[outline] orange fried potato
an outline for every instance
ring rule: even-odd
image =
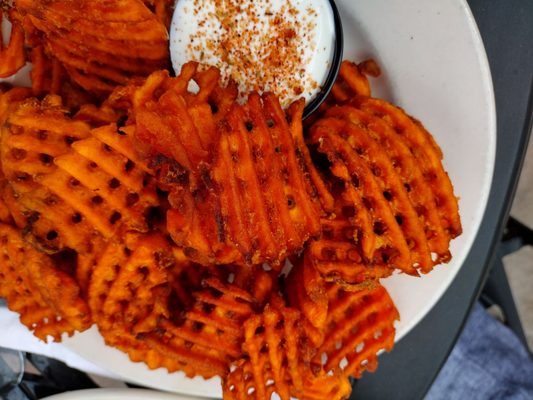
[[[72,80],[87,91],[99,95],[109,94],[117,84],[125,84],[129,78],[136,76],[145,76],[154,71],[168,66],[168,33],[165,24],[139,0],[55,0],[51,1],[15,0],[14,7],[21,15],[27,16],[36,29],[42,34],[42,40],[47,53],[54,56],[63,66]],[[165,11],[160,8],[162,18]]]
[[[316,350],[309,342],[302,315],[295,309],[284,306],[280,298],[273,298],[271,303],[266,306],[262,313],[251,316],[244,324],[244,339],[243,348],[245,356],[234,364],[231,371],[223,380],[224,399],[234,400],[255,399],[268,400],[275,394],[283,400],[292,398],[307,399],[307,400],[329,398],[338,400],[347,398],[351,391],[351,386],[346,375],[337,372],[328,374],[319,367],[312,369],[310,362]]]
[[[453,238],[461,234],[462,230],[458,208],[458,203],[453,191],[453,187],[448,175],[442,166],[442,152],[435,140],[420,122],[409,116],[401,109],[383,100],[375,99],[356,98],[351,101],[355,107],[380,118],[384,121],[394,130],[396,134],[404,139],[410,148],[420,167],[424,178],[424,183],[433,191],[434,199],[444,230]],[[425,214],[425,210],[421,210],[421,214]]]
[[[172,208],[168,214],[168,230],[177,244],[184,247],[188,256],[200,263],[226,263],[233,262],[256,264],[267,261],[278,267],[286,256],[300,250],[308,239],[318,234],[320,228],[318,219],[322,212],[319,198],[306,175],[305,165],[298,158],[297,146],[304,140],[296,141],[291,134],[299,132],[289,125],[277,99],[271,94],[263,95],[251,94],[245,106],[234,104],[220,124],[220,137],[211,165],[202,166],[196,179],[197,187],[178,189],[169,198]]]
[[[450,260],[449,244],[451,237],[445,230],[446,225],[441,223],[438,207],[432,188],[425,183],[424,173],[420,166],[420,164],[411,152],[409,143],[400,135],[385,121],[378,117],[366,112],[347,106],[331,108],[326,114],[327,116],[342,119],[356,125],[361,129],[365,129],[369,135],[386,153],[399,177],[399,184],[403,185],[419,220],[423,227],[432,256],[435,263],[446,262]],[[388,192],[391,197],[398,190]],[[403,197],[401,189],[399,193]]]
[[[411,258],[411,252],[407,240],[411,237],[404,235],[402,229],[405,224],[394,217],[398,215],[407,218],[407,215],[396,214],[388,199],[390,180],[395,177],[391,164],[387,170],[382,170],[376,163],[374,158],[363,158],[369,151],[367,147],[352,145],[352,126],[338,120],[321,119],[311,127],[312,141],[318,145],[318,151],[325,153],[332,164],[331,170],[334,175],[343,181],[347,192],[353,191],[355,200],[348,215],[353,214],[355,219],[360,219],[359,214],[367,214],[369,223],[364,225],[355,224],[354,230],[360,229],[355,236],[359,238],[363,249],[362,256],[371,264],[384,263],[410,274],[416,274],[415,264],[420,261]],[[413,224],[418,229],[415,233],[420,233],[421,228],[415,213]],[[372,245],[365,251],[365,240],[372,240]],[[406,208],[411,207],[410,212],[414,214],[411,204],[407,203]],[[367,133],[357,131],[354,135]],[[405,189],[402,185],[402,189],[406,198]],[[423,233],[419,235],[425,241]]]
[[[19,104],[8,116],[1,130],[1,163],[4,174],[9,183],[9,187],[4,194],[4,199],[9,206],[16,222],[23,229],[25,235],[30,234],[42,250],[56,251],[66,247],[77,249],[90,247],[90,243],[82,241],[85,236],[80,237],[79,230],[75,227],[76,211],[67,207],[37,180],[58,169],[53,162],[55,157],[68,152],[72,143],[78,140],[89,136],[90,132],[89,128],[85,123],[72,121],[66,116],[60,100],[57,96],[50,96],[41,102],[34,99],[29,99]],[[82,223],[82,233],[91,231]]]
[[[364,371],[374,371],[377,367],[377,355],[381,350],[390,351],[393,347],[395,334],[394,321],[399,319],[399,314],[385,288],[379,285],[356,291],[348,291],[338,284],[330,283],[327,288],[329,302],[325,336],[325,340],[319,349],[314,361],[326,371],[342,372],[344,375],[359,378]]]
[[[9,309],[20,314],[21,322],[27,326],[37,337],[46,342],[49,337],[58,342],[64,333],[71,335],[76,331],[82,331],[88,328],[92,323],[88,306],[80,295],[80,290],[76,282],[66,271],[71,260],[58,258],[54,260],[38,252],[22,240],[21,234],[18,230],[0,223],[1,258],[0,256],[0,297],[6,298]]]
[[[51,252],[66,247],[88,254],[100,237],[109,238],[125,229],[148,231],[148,224],[146,218],[149,209],[158,205],[159,201],[147,167],[137,156],[126,127],[120,129],[114,124],[91,130],[85,122],[68,118],[60,107],[52,108],[46,104],[49,99],[40,103],[33,99],[20,106],[8,119],[2,135],[2,167],[12,189],[11,198],[19,224],[44,249]]]
[[[262,315],[254,315],[247,320],[244,325],[244,338],[243,349],[248,357],[242,359],[235,364],[233,369],[225,379],[223,385],[225,399],[270,399],[274,392],[283,400],[288,400],[290,396],[302,391],[304,382],[303,367],[299,359],[299,339],[302,334],[302,330],[299,326],[299,313],[294,309],[267,305]]]
[[[133,361],[144,361],[152,368],[164,367],[171,371],[182,370],[189,376],[201,375],[206,378],[225,374],[231,361],[241,356],[242,324],[253,312],[253,308],[256,304],[253,297],[246,291],[227,281],[229,276],[221,270],[219,275],[222,280],[216,277],[216,271],[210,276],[209,270],[181,258],[161,234],[135,234],[127,235],[124,243],[110,243],[98,259],[91,277],[89,289],[89,303],[100,331],[107,343],[128,353]],[[188,299],[181,299],[184,276],[176,271],[187,272],[193,276]],[[196,272],[205,277],[199,283],[194,277]]]
[[[418,138],[427,139],[416,152],[404,133],[398,134],[387,119],[378,118],[371,112],[349,106],[338,106],[330,109],[310,128],[311,138],[319,152],[326,154],[329,160],[331,174],[341,181],[344,187],[338,206],[336,220],[341,220],[340,215],[354,227],[353,244],[359,246],[359,250],[350,245],[351,259],[373,267],[383,265],[399,269],[408,274],[425,273],[431,271],[434,265],[450,260],[449,241],[460,232],[460,222],[457,210],[457,201],[453,194],[453,189],[432,143],[427,138],[429,134],[399,110],[379,100],[356,96],[351,102],[371,107],[381,105],[406,123]],[[349,270],[330,264],[319,267],[354,283],[365,275],[355,276],[355,269],[350,276]],[[309,247],[315,259],[333,262],[339,258],[334,245],[329,245],[331,256],[325,257],[324,246],[319,249],[316,244]],[[433,157],[431,173],[427,172],[426,162]],[[349,227],[344,226],[343,231],[350,237]],[[328,235],[332,229],[324,229],[324,236]],[[332,225],[324,220],[324,226]],[[431,155],[425,156],[424,151]]]
[[[203,281],[203,287],[193,294],[194,301],[192,307],[184,313],[181,323],[174,323],[168,320],[161,320],[157,330],[145,336],[151,347],[159,351],[178,364],[177,369],[182,370],[189,377],[199,375],[207,379],[216,375],[223,376],[229,371],[230,362],[242,356],[241,344],[244,334],[242,327],[243,322],[253,313],[254,300],[250,293],[237,287],[233,284],[223,282],[217,278],[209,278]]]

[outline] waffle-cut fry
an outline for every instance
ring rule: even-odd
[[[394,321],[400,318],[392,300],[383,286],[377,286],[357,291],[345,291],[342,286],[335,284],[328,284],[327,292],[329,300],[327,324],[325,339],[316,356],[314,362],[323,367],[325,371],[342,371],[344,375],[359,378],[364,371],[374,371],[377,366],[377,355],[381,350],[390,351],[393,347],[395,334]]]
[[[71,335],[76,331],[82,331],[88,328],[92,323],[88,306],[80,297],[79,288],[73,279],[59,268],[64,266],[53,263],[52,259],[38,252],[23,241],[19,231],[7,225],[0,224],[0,237],[2,258],[0,256],[0,297],[6,298],[9,309],[20,314],[21,322],[29,328],[40,340],[47,341],[50,337],[59,342],[63,333]]]
[[[443,230],[437,208],[431,188],[425,183],[423,174],[416,159],[412,154],[406,139],[399,135],[383,120],[375,116],[348,106],[341,106],[329,109],[325,116],[344,119],[359,127],[363,127],[387,154],[399,176],[406,190],[408,197],[414,208],[420,221],[424,225],[424,229],[431,252],[436,256],[433,260],[435,264],[449,261],[451,257],[449,249],[450,236]],[[429,271],[422,269],[422,273]]]
[[[167,301],[169,292],[167,274],[167,270],[174,262],[169,243],[163,236],[156,234],[127,234],[123,244],[110,244],[98,261],[93,273],[94,278],[89,285],[89,304],[94,314],[94,318],[100,328],[108,338],[108,332],[112,332],[114,324],[119,324],[130,333],[146,333],[156,328],[158,318],[168,317]],[[113,275],[113,281],[105,281],[105,275]],[[112,273],[107,269],[115,269]]]
[[[168,33],[165,24],[140,1],[135,0],[93,1],[84,0],[75,2],[64,0],[42,1],[16,0],[14,6],[24,16],[28,16],[31,22],[43,36],[43,44],[47,52],[57,58],[74,81],[88,91],[100,95],[109,94],[117,84],[124,84],[133,76],[145,76],[154,70],[168,67]]]
[[[241,343],[243,339],[242,323],[253,313],[254,298],[247,292],[230,283],[224,283],[216,278],[209,278],[204,281],[201,289],[194,293],[194,304],[184,315],[182,324],[176,325],[164,320],[159,323],[159,330],[163,332],[149,335],[151,346],[155,349],[159,349],[162,354],[169,354],[171,358],[175,359],[181,364],[180,368],[189,376],[201,375],[205,378],[209,378],[217,374],[222,376],[226,374],[229,368],[229,363],[242,356]]]
[[[299,359],[299,340],[303,330],[299,327],[300,313],[294,309],[269,305],[265,307],[263,314],[251,316],[244,324],[244,338],[243,349],[247,357],[240,360],[225,379],[223,384],[224,398],[231,399],[270,399],[274,392],[283,400],[289,400],[292,391],[293,396],[303,392],[304,377],[303,366]]]
[[[359,286],[365,286],[377,280],[391,275],[394,269],[389,264],[382,262],[374,264],[370,264],[363,259],[360,247],[354,240],[352,235],[353,229],[352,224],[342,215],[333,219],[322,219],[323,236],[318,240],[310,241],[305,251],[305,256],[304,263],[308,263],[312,264],[326,281]]]
[[[168,229],[175,242],[186,249],[186,254],[196,261],[202,263],[221,263],[236,262],[254,265],[267,261],[278,268],[286,255],[299,251],[307,239],[316,235],[319,231],[318,217],[322,211],[318,199],[310,197],[311,183],[304,175],[306,171],[297,158],[297,151],[290,127],[277,99],[272,94],[266,94],[262,98],[252,92],[245,107],[235,104],[220,124],[220,140],[211,165],[201,169],[196,180],[200,185],[188,195],[186,189],[171,196],[170,202],[173,208],[168,215]]]
[[[363,111],[378,116],[391,126],[399,136],[405,138],[422,171],[425,180],[425,184],[429,186],[433,192],[435,201],[441,220],[442,225],[452,238],[461,234],[462,230],[458,209],[458,203],[453,191],[453,187],[448,175],[443,169],[442,160],[442,152],[429,132],[417,121],[408,115],[401,109],[383,100],[376,99],[354,98],[352,104]]]
[[[24,31],[21,25],[16,21],[12,21],[9,43],[5,48],[2,32],[3,25],[7,23],[3,16],[3,12],[0,8],[0,78],[4,78],[12,76],[24,66],[26,62],[26,55],[24,49]]]
[[[72,151],[55,158],[54,162],[59,168],[52,173],[42,178],[38,181],[75,209],[106,238],[110,238],[119,230],[124,228],[139,231],[144,231],[148,229],[145,218],[145,214],[149,208],[159,205],[154,185],[147,181],[144,171],[136,167],[131,160],[95,138],[91,137],[77,142],[72,145]],[[113,125],[105,129],[118,129]]]
[[[364,206],[371,216],[372,231],[376,236],[375,250],[369,254],[364,254],[370,264],[388,264],[408,274],[416,275],[419,260],[413,260],[410,243],[405,236],[384,193],[389,189],[381,185],[377,175],[385,172],[378,169],[362,156],[367,149],[352,146],[347,138],[343,138],[343,132],[349,128],[344,121],[323,119],[312,126],[311,133],[313,142],[318,145],[318,150],[326,154],[331,162],[335,164],[342,162],[350,175],[339,175],[337,169],[332,169],[332,173],[344,180],[346,186],[351,185],[360,195]],[[362,235],[373,235],[369,232],[363,232]],[[416,215],[414,223],[418,223]]]
[[[195,303],[185,316],[185,323],[176,331],[177,335],[184,339],[207,347],[211,347],[225,352],[231,357],[236,358],[241,355],[242,323],[252,314],[255,300],[249,293],[231,284],[225,284],[211,277],[203,282],[204,288],[194,294]]]
[[[91,247],[92,236],[87,237],[91,230],[84,221],[80,221],[75,210],[62,204],[61,200],[38,182],[36,178],[48,175],[57,169],[53,161],[55,157],[68,152],[72,143],[90,135],[89,127],[83,122],[71,120],[64,115],[66,111],[62,108],[60,99],[56,96],[49,96],[41,102],[35,99],[28,99],[18,105],[8,116],[2,128],[1,147],[1,162],[3,171],[10,185],[4,196],[6,203],[11,206],[11,210],[19,227],[24,229],[23,234],[31,236],[33,241],[43,250],[54,252],[66,247],[87,252]]]
[[[368,166],[384,199],[387,201],[394,216],[395,222],[386,216],[377,212],[379,206],[375,206],[376,212],[371,208],[371,212],[373,219],[373,231],[379,240],[386,236],[391,224],[397,224],[401,230],[409,247],[412,265],[418,270],[429,273],[433,266],[431,254],[423,224],[420,220],[410,199],[403,181],[396,171],[392,162],[382,147],[369,135],[368,131],[348,121],[324,117],[311,128],[316,132],[322,129],[328,130],[346,141],[349,145]],[[364,186],[361,191],[367,200],[376,203],[374,194],[370,186],[365,186],[365,180],[360,177],[361,172],[350,168],[352,185],[357,189],[357,184]],[[391,237],[390,242],[398,240]],[[395,234],[391,231],[391,236]]]
[[[198,71],[198,63],[190,62],[183,66],[180,75],[175,78],[170,78],[167,71],[160,71],[153,73],[139,89],[134,94],[134,109],[136,129],[135,136],[142,144],[145,155],[155,156],[161,154],[177,162],[184,167],[190,170],[196,169],[200,162],[207,161],[219,135],[216,128],[215,113],[219,119],[224,111],[216,107],[216,100],[211,97],[217,87],[220,74],[216,68],[210,68],[204,71]],[[200,89],[194,95],[188,91],[190,81],[196,83]],[[217,112],[213,113],[215,107]]]
[[[92,311],[93,318],[107,344],[118,348],[128,354],[133,361],[145,361],[150,368],[158,368],[166,365],[166,358],[149,347],[145,342],[138,340],[133,332],[134,328],[140,331],[154,328],[158,317],[168,315],[166,305],[167,291],[163,290],[166,277],[164,270],[168,267],[169,246],[166,240],[155,234],[151,235],[132,234],[126,236],[125,243],[111,242],[98,257],[90,278],[88,294],[88,304]],[[127,283],[132,277],[131,290]],[[114,288],[118,292],[111,292]]]

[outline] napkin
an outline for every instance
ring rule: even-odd
[[[60,343],[46,343],[36,338],[25,326],[20,323],[18,314],[10,311],[5,307],[0,306],[0,347],[42,355],[62,361],[71,367],[82,371],[86,373],[105,377],[113,379],[122,380],[119,376],[96,365],[84,359]]]

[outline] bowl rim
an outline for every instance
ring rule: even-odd
[[[322,85],[321,89],[304,108],[303,119],[304,120],[313,114],[325,100],[329,94],[338,76],[342,62],[344,46],[344,40],[342,24],[340,14],[334,0],[328,0],[329,4],[331,8],[333,16],[335,31],[335,41],[333,55],[331,62],[331,66],[325,81]]]

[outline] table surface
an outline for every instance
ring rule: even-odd
[[[493,182],[486,212],[478,236],[462,268],[445,294],[420,324],[398,343],[392,352],[381,356],[377,373],[367,374],[357,382],[353,397],[365,399],[420,399],[424,397],[452,349],[487,276],[510,209],[531,128],[532,104],[531,100],[533,71],[533,0],[468,0],[479,28],[489,60],[494,86],[497,115],[497,152]]]

